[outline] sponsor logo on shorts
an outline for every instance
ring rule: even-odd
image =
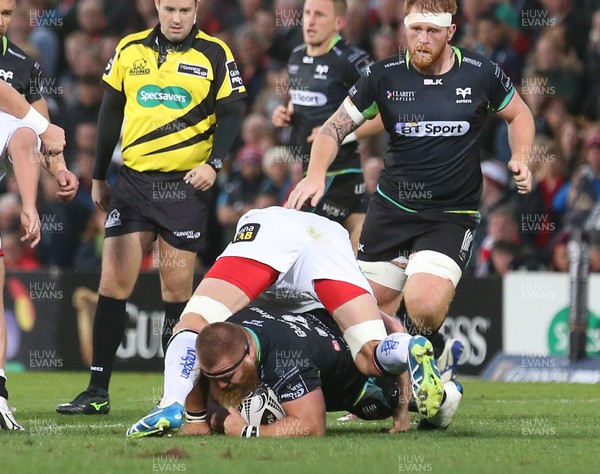
[[[182,237],[187,239],[190,240],[195,240],[201,237],[201,232],[192,230],[188,230],[186,231],[173,231],[173,235],[180,238]]]
[[[185,63],[179,63],[177,71],[180,73],[196,76],[204,78],[209,78],[209,72],[208,68],[198,65],[189,64]]]
[[[249,242],[255,240],[257,234],[260,228],[260,224],[256,223],[252,223],[250,224],[246,224],[239,229],[232,241],[232,243],[243,242]]]
[[[190,93],[181,87],[173,86],[162,88],[159,86],[150,84],[144,86],[138,90],[136,98],[139,105],[145,108],[153,108],[162,105],[171,109],[184,109],[191,103],[191,97]]]
[[[105,229],[120,226],[122,225],[122,222],[120,218],[120,214],[118,210],[117,209],[113,209],[108,215],[106,220],[105,223]]]
[[[463,263],[470,257],[470,253],[471,245],[473,241],[474,237],[473,232],[468,228],[463,238],[459,255],[459,257]]]
[[[404,136],[415,137],[423,137],[427,136],[434,137],[463,136],[470,130],[470,124],[466,121],[424,121],[420,122],[402,122],[396,123],[395,128],[396,133]]]

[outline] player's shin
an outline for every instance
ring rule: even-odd
[[[163,397],[158,407],[165,407],[177,402],[184,405],[187,396],[191,391],[193,387],[198,368],[198,362],[195,347],[198,332],[187,329],[176,333],[169,342],[165,356],[164,386]]]

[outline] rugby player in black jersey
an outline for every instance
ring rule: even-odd
[[[390,135],[390,144],[376,192],[370,202],[360,240],[358,257],[361,267],[373,288],[381,309],[388,314],[394,314],[402,294],[409,316],[405,322],[409,332],[422,334],[431,339],[437,358],[445,347],[438,330],[443,323],[458,283],[471,255],[473,236],[480,219],[478,209],[482,188],[482,177],[479,163],[481,133],[487,114],[491,112],[508,122],[512,158],[508,164],[520,195],[531,191],[531,174],[526,164],[534,135],[534,124],[532,115],[509,79],[499,67],[483,56],[449,44],[457,29],[451,18],[457,11],[456,0],[405,0],[407,50],[371,66],[369,75],[360,79],[350,90],[349,96],[321,129],[313,145],[307,175],[289,196],[288,207],[299,209],[308,199],[314,206],[325,192],[325,176],[345,137],[380,112],[385,129]]]
[[[367,377],[357,370],[348,347],[338,326],[324,309],[317,309],[304,313],[285,311],[285,302],[271,307],[262,303],[256,306],[252,305],[235,314],[225,323],[217,323],[207,326],[197,339],[197,353],[212,395],[219,402],[231,407],[229,413],[216,411],[212,405],[205,403],[206,385],[197,382],[193,396],[189,396],[186,402],[188,423],[183,426],[181,434],[208,434],[212,431],[224,431],[227,435],[238,436],[244,431],[246,437],[261,436],[289,437],[294,436],[323,435],[326,429],[326,412],[346,410],[365,420],[382,420],[393,416],[393,426],[385,431],[392,434],[409,430],[408,402],[410,397],[407,372],[396,379],[385,377]],[[247,423],[234,408],[246,395],[255,389],[261,382],[272,388],[287,416],[268,425],[247,427]],[[445,391],[451,391],[453,403],[444,404],[433,421],[447,428],[461,400],[460,385],[448,381]],[[395,319],[383,316],[388,333],[402,330],[401,324]]]
[[[297,160],[301,157],[305,172],[314,134],[340,105],[351,87],[368,68],[372,61],[367,53],[346,43],[339,33],[343,26],[347,7],[347,0],[305,0],[303,12],[303,35],[305,43],[294,49],[288,63],[290,101],[288,105],[276,108],[272,115],[272,123],[278,127],[292,126],[292,151]],[[349,231],[355,252],[366,209],[362,199],[365,191],[360,158],[355,138],[342,145],[336,158],[327,173],[326,191],[312,211],[342,224]]]

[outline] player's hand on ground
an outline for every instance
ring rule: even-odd
[[[212,432],[209,423],[205,422],[186,422],[180,430],[178,434],[180,436],[187,436],[210,435]]]
[[[519,194],[526,194],[531,191],[532,181],[532,176],[530,171],[527,165],[521,161],[517,160],[511,160],[508,164],[508,168],[513,175],[513,177],[517,185],[517,189]]]
[[[68,201],[72,200],[75,196],[78,189],[79,183],[76,175],[67,169],[57,171],[55,178],[60,188],[56,194],[57,198],[64,201]]]
[[[248,424],[242,417],[235,407],[228,407],[229,415],[225,418],[224,423],[224,430],[226,435],[239,437],[244,427]]]
[[[393,417],[393,426],[390,428],[384,428],[380,431],[383,433],[387,433],[391,434],[407,432],[410,427],[410,416],[407,410],[400,411],[396,410]]]
[[[44,146],[44,148],[49,154],[54,155],[58,154],[63,152],[66,142],[65,137],[65,133],[63,129],[53,124],[50,124],[46,131],[39,136]]]
[[[323,195],[325,190],[325,184],[323,180],[319,179],[310,179],[306,177],[301,180],[290,194],[286,206],[287,208],[299,210],[309,198],[310,200],[310,206],[315,207]]]
[[[22,242],[28,242],[32,248],[38,244],[41,238],[41,224],[38,212],[34,207],[29,208],[23,207],[21,215],[21,222],[25,232],[24,236],[20,238]]]
[[[92,180],[92,199],[95,205],[101,210],[106,212],[108,209],[111,197],[111,191],[109,186],[106,180]]]
[[[187,183],[192,185],[196,189],[202,191],[208,191],[213,185],[217,177],[217,173],[209,164],[202,164],[187,172],[183,179]]]
[[[307,137],[307,143],[313,143],[316,137],[316,136],[321,128],[322,127],[314,127],[310,136]]]
[[[289,106],[280,105],[273,111],[272,116],[272,124],[276,127],[280,128],[290,126],[293,114],[293,107],[290,101]]]

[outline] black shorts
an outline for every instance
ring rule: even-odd
[[[362,173],[347,173],[331,176],[327,176],[326,180],[325,193],[313,211],[316,214],[326,217],[331,220],[342,224],[351,213],[366,213],[366,205],[363,201],[365,190],[364,178]]]
[[[379,193],[375,192],[369,204],[358,247],[358,259],[371,262],[382,261],[389,261],[402,256],[407,258],[413,253],[423,250],[437,251],[451,257],[460,267],[464,271],[471,256],[474,235],[479,221],[479,215],[446,213],[440,211],[439,213],[409,212],[398,207],[384,198]]]
[[[119,236],[142,231],[154,231],[169,244],[177,249],[195,252],[201,249],[204,241],[209,205],[209,193],[195,190],[192,185],[186,183],[182,180],[186,172],[138,172],[122,165],[116,184],[113,186],[109,212],[105,224],[105,237]]]

